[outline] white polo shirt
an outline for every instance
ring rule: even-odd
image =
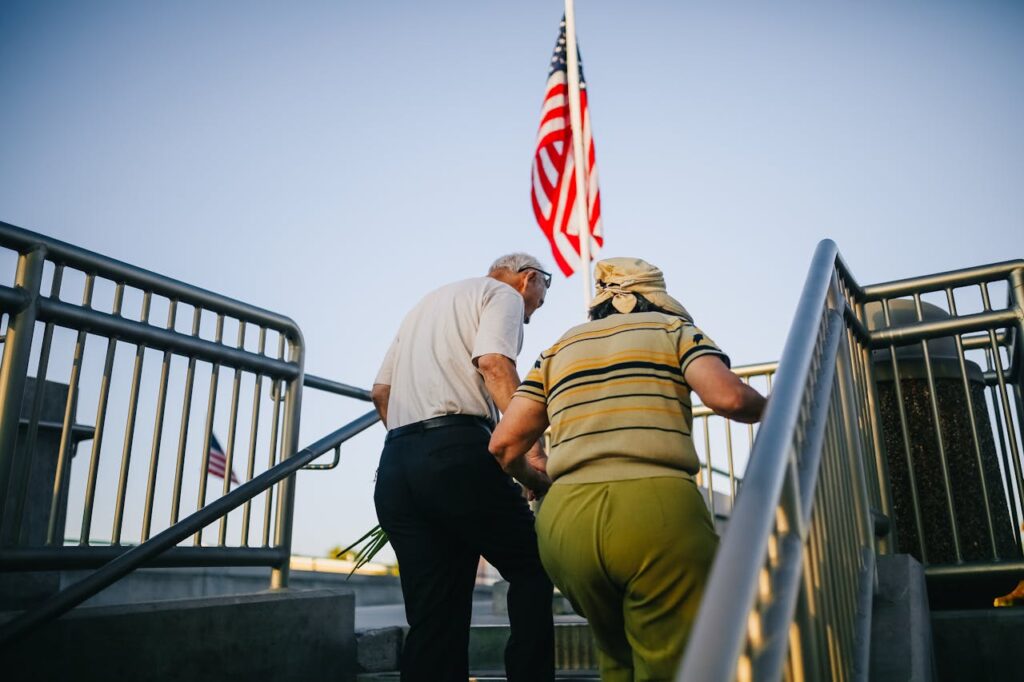
[[[452,283],[427,294],[406,316],[385,357],[374,383],[391,385],[386,424],[389,429],[447,414],[463,414],[489,417],[496,422],[499,415],[486,389],[482,376],[472,362],[485,354],[497,353],[515,361],[522,347],[524,306],[522,296],[511,286],[489,277],[480,277]]]

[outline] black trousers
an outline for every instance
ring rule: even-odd
[[[401,675],[402,682],[466,682],[468,675],[468,647],[473,588],[480,555],[487,559],[509,583],[508,606],[511,634],[505,653],[506,674],[511,682],[543,682],[554,679],[552,585],[539,560],[533,516],[516,483],[504,473],[487,449],[490,435],[483,425],[461,424],[388,438],[381,457],[374,497],[378,520],[387,532],[398,559],[409,629],[402,652]]]

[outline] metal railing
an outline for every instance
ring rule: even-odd
[[[6,502],[0,509],[0,570],[96,565],[119,553],[129,521],[142,542],[161,524],[154,516],[159,503],[167,513],[167,525],[175,525],[186,507],[185,492],[196,494],[195,510],[204,508],[214,492],[208,484],[209,459],[216,424],[226,433],[225,472],[244,462],[246,481],[258,474],[257,452],[266,453],[268,469],[296,452],[303,369],[303,341],[298,327],[287,318],[5,223],[0,223],[0,246],[18,258],[14,286],[0,286],[0,310],[9,317],[0,373],[0,490]],[[287,478],[265,496],[261,531],[250,532],[254,510],[248,505],[242,510],[238,543],[228,543],[226,516],[212,544],[197,533],[190,548],[175,548],[163,559],[169,563],[262,564],[273,566],[273,584],[285,584],[290,548],[294,482]],[[44,397],[58,375],[65,390],[45,539],[27,537],[25,512],[31,468],[40,465],[36,450]],[[87,468],[76,467],[79,475],[72,481],[76,421],[84,414],[95,415]],[[94,546],[96,521],[110,522],[109,546]],[[33,364],[35,392],[31,406],[22,405]],[[81,516],[76,523],[66,505],[72,497]],[[63,547],[65,535],[78,535],[78,547]],[[232,475],[224,475],[219,495],[228,494]],[[252,408],[242,408],[243,378]],[[65,511],[78,532],[64,532]],[[204,388],[208,396],[204,406],[192,404]],[[168,442],[173,435],[171,417],[177,417],[177,443]],[[169,451],[174,458],[172,467],[160,466]],[[149,456],[142,469],[137,465],[141,452]],[[103,497],[101,490],[116,490],[115,498]],[[229,372],[229,385],[221,386],[221,375]],[[248,433],[247,447],[241,447],[241,433]],[[228,409],[222,407],[227,389],[230,393]]]
[[[1024,260],[865,287],[857,285],[832,242],[825,240],[816,251],[775,378],[774,386],[687,650],[678,673],[678,680],[867,679],[875,553],[916,550],[930,572],[1021,570],[1019,532],[1010,548],[1000,553],[999,528],[1009,531],[1022,509],[1020,466],[1021,402],[1021,340],[1024,335]],[[936,505],[944,510],[948,528],[967,523],[969,507],[985,509],[981,536],[991,550],[984,563],[968,563],[963,533],[952,532],[952,547],[928,556],[929,529],[920,509]],[[996,283],[1006,288],[1006,309],[994,309],[989,289]],[[894,485],[892,467],[902,461],[908,486]],[[971,370],[970,353],[985,355],[986,370]],[[946,311],[933,311],[925,299],[947,298]],[[965,312],[965,304],[976,286],[979,290],[974,312]],[[951,448],[952,423],[960,424],[957,448]]]
[[[758,428],[757,424],[742,424],[716,414],[701,403],[693,406],[693,438],[701,466],[695,478],[698,485],[707,489],[709,509],[713,518],[724,518],[728,516],[742,481],[742,472],[746,467]],[[778,366],[778,362],[772,362],[733,367],[733,371],[746,383],[766,394],[771,392],[773,378]],[[719,494],[728,502],[724,511],[717,508]]]
[[[37,625],[68,610],[139,566],[269,566],[272,588],[287,586],[294,501],[294,472],[300,469],[329,469],[337,465],[343,442],[380,420],[371,411],[296,454],[302,386],[369,402],[367,390],[304,374],[302,333],[290,319],[1,222],[0,256],[13,256],[17,261],[14,287],[0,286],[0,315],[5,323],[0,378],[0,572],[103,567],[5,626],[0,641],[8,642]],[[207,486],[216,425],[227,435],[220,495]],[[45,533],[29,527],[27,509],[35,493],[48,492]],[[88,464],[73,481],[71,465],[79,441],[91,441]],[[95,537],[93,530],[101,505],[112,523],[110,541]],[[44,492],[28,486],[47,463],[53,467]],[[179,404],[177,442],[170,442],[164,432],[173,428],[167,416]],[[70,498],[78,492],[81,520],[65,520]],[[263,494],[262,528],[255,528],[253,499]],[[181,519],[189,486],[197,499],[194,512]],[[238,538],[228,541],[229,514],[237,509]],[[89,352],[97,339],[105,343],[91,373]],[[244,464],[244,480],[232,491],[235,463]],[[324,465],[310,462],[333,449],[334,462]],[[132,477],[140,452],[148,455],[147,466]],[[43,414],[53,410],[54,395],[61,400],[59,420]],[[162,531],[156,513],[161,501],[168,516]],[[95,427],[77,423],[95,408]],[[140,545],[132,541],[126,529],[134,519]],[[54,452],[47,452],[40,434],[50,434]],[[159,307],[167,314],[164,323],[152,322]],[[213,543],[204,539],[204,528],[217,531]],[[110,433],[122,436],[121,447],[111,446]],[[220,384],[221,370],[230,371],[230,384]],[[79,535],[70,545],[65,539],[68,528]],[[177,456],[169,463],[160,456],[170,449]],[[66,383],[48,382],[48,376],[66,377]],[[147,429],[143,424],[143,413],[154,415]],[[206,404],[193,404],[205,389]],[[124,386],[118,386],[119,371],[128,378]],[[192,427],[200,414],[202,428]],[[111,298],[101,302],[104,288]]]
[[[207,526],[224,518],[227,514],[273,486],[281,482],[326,452],[338,449],[344,442],[378,422],[380,418],[374,410],[328,435],[271,468],[141,544],[121,553],[89,576],[53,596],[0,628],[0,646],[9,645],[35,627],[63,614],[139,567],[160,565],[156,559],[174,550],[177,544]],[[166,565],[191,565],[187,552],[176,556],[178,561]],[[191,553],[198,558],[198,552]]]

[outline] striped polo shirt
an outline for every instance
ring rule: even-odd
[[[545,404],[550,426],[548,473],[558,483],[580,483],[662,476],[688,477],[698,471],[699,465],[691,436],[692,416],[690,389],[684,378],[688,365],[703,355],[717,355],[728,365],[730,360],[700,329],[680,318],[656,312],[613,315],[572,328],[540,356],[515,395]]]

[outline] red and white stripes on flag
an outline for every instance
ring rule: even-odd
[[[211,434],[210,448],[208,457],[207,474],[223,479],[225,477],[226,463],[226,456],[215,436]],[[239,479],[232,468],[230,475],[231,482],[235,484],[239,483]]]
[[[580,267],[580,237],[579,212],[574,209],[577,191],[573,138],[570,119],[567,77],[567,46],[565,18],[563,16],[547,83],[532,170],[531,199],[536,220],[551,244],[554,258],[561,270],[567,277]],[[590,252],[592,259],[603,244],[600,197],[588,106],[588,99],[581,60],[579,74],[583,146],[586,151],[587,166],[585,175],[591,240]]]

